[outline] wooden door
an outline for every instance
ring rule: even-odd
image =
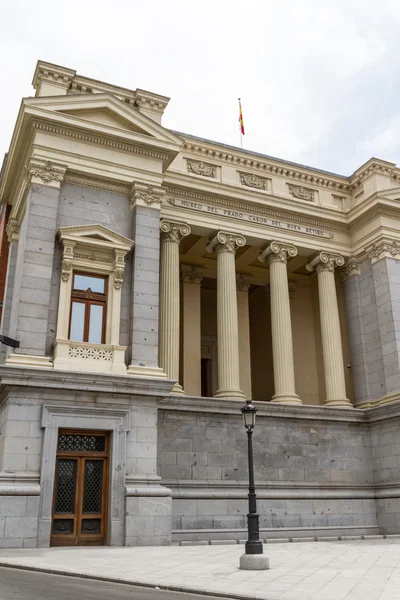
[[[54,486],[51,546],[90,545],[104,545],[106,541],[108,483],[109,437],[107,432],[59,430]]]

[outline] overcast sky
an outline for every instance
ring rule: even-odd
[[[245,127],[244,148],[348,175],[373,155],[400,164],[400,54],[399,50],[400,0],[179,0],[51,0],[0,0],[1,101],[0,122],[0,155],[7,151],[21,99],[34,93],[31,83],[37,58],[75,69],[80,74],[132,89],[142,88],[171,97],[163,122],[166,127],[236,146],[240,145],[237,97],[242,98]]]

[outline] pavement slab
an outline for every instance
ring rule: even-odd
[[[0,565],[85,577],[95,578],[167,589],[238,598],[268,600],[400,600],[400,538],[369,540],[328,542],[278,543],[264,545],[264,553],[270,558],[270,569],[266,571],[245,571],[239,569],[239,559],[244,550],[244,545],[230,545],[139,547],[120,548],[106,547],[53,548],[27,549],[0,549]]]

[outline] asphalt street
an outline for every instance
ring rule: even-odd
[[[17,569],[0,567],[0,600],[138,600],[198,600],[205,597],[197,595],[136,586],[110,583],[73,577],[55,575]],[[221,598],[214,598],[214,600],[221,600]],[[214,597],[208,596],[210,600]]]

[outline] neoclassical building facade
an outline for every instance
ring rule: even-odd
[[[33,80],[35,96],[23,99],[0,177],[2,335],[19,342],[19,347],[0,345],[0,547],[67,545],[139,545],[189,541],[246,538],[247,444],[239,410],[247,398],[256,402],[258,411],[253,444],[262,538],[328,537],[400,533],[400,170],[392,163],[373,158],[350,176],[338,175],[166,129],[161,123],[169,98],[139,89],[130,90],[78,75],[74,70],[38,61]]]

